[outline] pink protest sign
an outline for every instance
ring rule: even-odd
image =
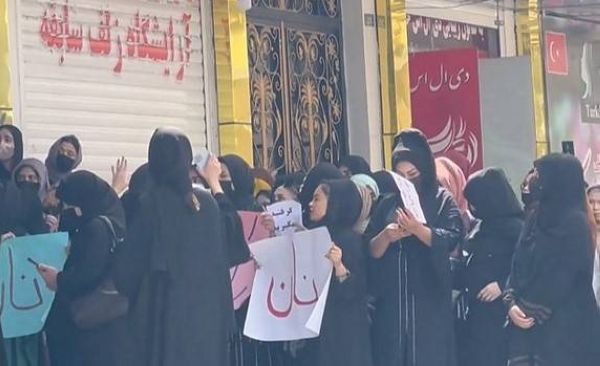
[[[255,269],[253,261],[239,265],[230,269],[230,274],[233,296],[234,308],[238,310],[249,297],[251,293],[255,274]],[[270,235],[266,228],[261,224],[260,213],[248,212],[239,211],[238,213],[242,221],[246,241],[249,245],[255,242],[268,238]]]

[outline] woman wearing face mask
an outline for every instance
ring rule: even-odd
[[[79,166],[82,161],[82,157],[81,144],[75,135],[68,135],[62,137],[55,142],[50,149],[47,157],[45,163],[48,171],[50,184],[55,187],[59,181]]]
[[[534,162],[535,170],[529,184],[529,190],[536,193],[539,198],[539,204],[526,223],[515,252],[512,268],[504,298],[509,314],[509,365],[528,366],[540,365],[547,366],[559,366],[570,365],[587,366],[598,365],[600,361],[600,349],[596,341],[600,338],[600,316],[595,302],[592,288],[593,254],[595,248],[588,223],[583,172],[580,162],[573,156],[565,154],[550,154]]]
[[[117,195],[108,184],[91,172],[81,171],[71,175],[63,180],[57,190],[57,196],[63,207],[60,219],[60,230],[69,233],[70,243],[69,256],[62,271],[43,265],[39,265],[39,270],[48,287],[56,292],[56,297],[46,324],[50,357],[52,365],[71,366],[118,365],[120,361],[127,361],[128,353],[119,351],[122,341],[121,335],[125,332],[122,318],[89,330],[82,330],[75,325],[71,317],[70,309],[72,302],[87,295],[104,281],[114,261],[111,251],[114,240],[110,227],[99,216],[104,216],[109,219],[117,236],[122,238],[125,233],[125,219],[123,209]]]
[[[208,192],[200,191],[194,193],[189,173],[192,162],[192,148],[189,140],[182,131],[172,128],[161,128],[156,130],[150,142],[148,154],[148,167],[150,182],[146,188],[139,209],[128,226],[128,234],[122,250],[118,255],[115,277],[116,287],[130,299],[129,329],[134,343],[133,348],[126,351],[135,358],[128,366],[189,366],[201,364],[227,366],[228,348],[233,322],[233,307],[228,265],[217,203]]]
[[[19,189],[22,190],[27,191],[38,196],[41,202],[44,203],[50,189],[50,187],[46,167],[42,162],[36,159],[24,159],[15,169],[13,175],[13,180]],[[51,232],[56,232],[58,229],[58,218],[49,214],[44,214],[44,219],[46,224]]]
[[[506,311],[501,296],[510,271],[513,252],[523,227],[524,215],[519,202],[503,171],[499,169],[491,168],[475,174],[469,181],[464,192],[472,214],[480,221],[467,237],[464,249],[469,253],[466,270],[464,277],[468,296],[469,309],[467,316],[464,337],[460,341],[461,366],[505,366],[508,358],[507,348],[508,334],[504,326],[506,321]]]
[[[372,365],[369,343],[369,327],[367,309],[367,287],[365,255],[361,236],[352,229],[361,212],[361,199],[356,185],[348,179],[326,181],[318,186],[309,205],[310,217],[313,227],[325,227],[329,230],[333,244],[327,258],[332,262],[334,269],[322,321],[319,338],[307,341],[306,347],[299,352],[298,366],[368,366]]]
[[[400,194],[389,196],[381,201],[374,213],[366,235],[370,240],[370,254],[378,263],[380,276],[379,281],[385,289],[378,298],[373,328],[374,359],[376,366],[450,366],[456,363],[452,297],[452,279],[449,256],[463,237],[463,223],[461,213],[449,192],[438,185],[434,159],[426,138],[419,130],[402,131],[397,137],[396,149],[393,155],[393,167],[396,172],[413,182],[419,194],[420,201],[427,223],[423,224],[417,221],[412,213],[405,209]]]

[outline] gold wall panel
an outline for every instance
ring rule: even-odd
[[[250,109],[248,58],[248,47],[246,27],[246,14],[238,10],[236,0],[214,0],[213,5],[213,14],[216,72],[217,86],[220,153],[225,154],[234,153],[242,157],[249,163],[253,164],[252,135]]]
[[[412,125],[410,98],[410,89],[408,53],[407,16],[405,0],[376,0],[379,48],[382,108],[383,154],[386,168],[391,169],[392,145],[393,137],[403,129],[408,128]]]
[[[538,0],[519,0],[516,13],[517,45],[518,55],[530,56],[533,85],[534,121],[535,125],[536,151],[537,156],[540,157],[548,153],[548,137],[546,117],[545,92],[544,71],[542,40],[541,18]]]

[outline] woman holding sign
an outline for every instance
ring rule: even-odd
[[[334,267],[331,283],[322,321],[320,336],[316,339],[307,341],[307,346],[299,355],[298,366],[372,366],[369,342],[369,329],[367,309],[367,294],[366,261],[361,236],[352,229],[361,214],[361,198],[357,187],[352,181],[344,179],[327,181],[318,186],[309,205],[310,219],[315,227],[325,226],[329,230],[333,243],[331,250],[327,255]]]
[[[461,214],[449,192],[438,185],[434,158],[426,138],[420,131],[411,129],[401,132],[396,139],[396,149],[393,156],[393,165],[395,172],[412,182],[419,196],[407,195],[405,184],[395,194],[383,198],[376,209],[366,234],[370,241],[370,252],[378,269],[377,273],[376,310],[373,320],[373,350],[375,366],[453,366],[456,362],[452,301],[452,280],[449,256],[463,237],[463,222]],[[415,210],[420,202],[426,223],[417,220]],[[414,207],[408,210],[409,202]]]

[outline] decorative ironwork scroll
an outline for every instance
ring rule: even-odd
[[[324,161],[336,163],[346,150],[346,125],[341,32],[338,21],[309,13],[319,6],[330,4],[337,10],[338,0],[287,0],[285,6],[298,13],[305,8],[304,14],[294,14],[291,21],[284,20],[276,23],[271,19],[249,17],[248,26],[252,121],[255,164],[271,170],[284,172],[307,171],[318,162]],[[281,0],[253,0],[263,6],[278,9]],[[319,26],[323,19],[330,22],[327,26]]]

